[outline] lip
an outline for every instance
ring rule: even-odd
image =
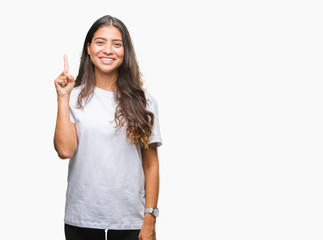
[[[108,65],[113,64],[116,59],[115,58],[107,57],[99,57],[100,60],[103,64]],[[109,59],[111,60],[106,60]]]

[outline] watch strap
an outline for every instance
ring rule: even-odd
[[[153,208],[145,208],[145,209],[144,213],[151,213],[155,218],[159,216],[159,211],[157,207]]]
[[[154,208],[145,208],[144,214],[145,213],[153,213]]]

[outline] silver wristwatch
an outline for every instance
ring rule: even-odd
[[[145,208],[145,209],[144,213],[151,213],[155,218],[159,216],[159,211],[157,207],[153,208]]]

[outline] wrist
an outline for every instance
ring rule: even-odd
[[[145,224],[151,225],[156,223],[156,218],[150,213],[145,213],[144,221],[144,225]]]
[[[64,95],[58,95],[57,98],[58,101],[69,101],[70,97],[70,95],[68,94]]]
[[[146,213],[150,213],[154,218],[155,216],[155,218],[159,216],[159,209],[157,207],[149,208],[146,207],[144,212]]]

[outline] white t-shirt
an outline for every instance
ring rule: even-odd
[[[72,225],[81,227],[107,229],[141,229],[143,223],[145,203],[144,174],[142,166],[142,161],[140,145],[132,145],[126,137],[124,126],[119,129],[115,128],[114,116],[117,105],[114,99],[114,92],[95,87],[93,96],[86,105],[83,99],[83,109],[76,108],[78,95],[81,89],[81,85],[73,89],[70,96],[70,118],[77,128],[78,144],[75,152],[69,163],[68,178],[68,185],[66,195],[65,218],[65,223]],[[149,143],[157,142],[158,146],[162,145],[162,140],[160,132],[158,114],[158,108],[156,100],[145,90],[147,102],[147,109],[154,113],[155,119],[151,137]]]

